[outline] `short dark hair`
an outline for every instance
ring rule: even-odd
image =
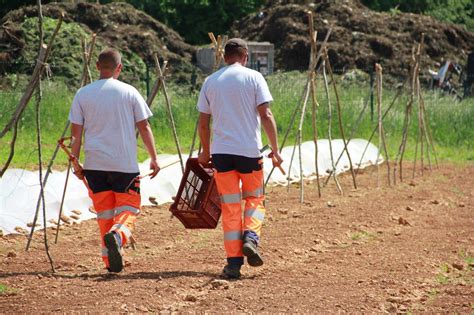
[[[242,57],[246,55],[248,50],[248,48],[247,43],[243,40],[239,38],[232,38],[227,41],[224,49],[226,58],[227,57],[231,57],[236,56]]]
[[[120,63],[121,65],[121,56],[117,49],[111,48],[106,48],[99,54],[98,59],[98,63],[103,69],[114,70]]]

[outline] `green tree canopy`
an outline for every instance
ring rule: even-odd
[[[439,20],[465,25],[469,31],[474,31],[474,0],[362,0],[362,3],[374,10],[381,11],[388,11],[397,7],[400,11],[429,15]]]

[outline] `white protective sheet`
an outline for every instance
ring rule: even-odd
[[[17,233],[14,228],[18,227],[28,230],[27,224],[33,221],[36,206],[40,189],[38,173],[19,169],[8,169],[0,180],[0,228],[4,234]],[[162,166],[173,164],[163,169],[152,181],[149,177],[142,179],[141,184],[142,205],[151,205],[149,198],[154,196],[159,204],[171,202],[178,189],[182,174],[177,155],[164,154],[159,156],[159,161]],[[74,209],[81,212],[79,221],[95,218],[95,214],[90,212],[89,208],[92,204],[88,196],[87,190],[82,182],[71,173],[64,204],[63,213],[69,217]],[[46,216],[48,221],[52,219],[57,220],[66,175],[66,171],[51,173],[45,188]],[[302,153],[303,177],[309,179],[315,177],[315,156],[314,143],[310,141],[302,143]],[[323,139],[318,141],[318,162],[320,176],[328,176],[328,170],[332,169],[328,140]],[[298,181],[300,172],[298,147],[296,149],[291,171],[288,172],[293,147],[286,147],[281,151],[284,161],[282,165],[286,172],[291,174],[291,181]],[[349,142],[348,148],[355,168],[357,167],[367,143],[365,139],[354,139]],[[370,143],[360,167],[363,168],[383,161],[376,146]],[[281,185],[286,183],[286,176],[282,175],[279,170],[275,170],[269,182],[270,185]],[[343,149],[343,141],[339,139],[332,141],[334,160],[338,158]],[[346,153],[337,166],[337,174],[349,170],[349,162]],[[265,158],[264,169],[266,177],[272,168],[270,159]],[[149,167],[149,160],[140,164],[140,170],[142,174],[146,173]],[[38,229],[43,227],[42,207],[38,219]],[[51,222],[47,222],[47,226],[52,226]],[[187,154],[182,157],[187,160]]]

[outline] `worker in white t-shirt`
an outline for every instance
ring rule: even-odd
[[[199,162],[205,166],[211,159],[216,169],[215,178],[221,201],[224,244],[227,256],[227,262],[222,274],[229,278],[239,278],[245,255],[250,266],[261,266],[263,261],[258,249],[262,224],[265,214],[263,188],[263,160],[260,150],[262,146],[261,137],[261,124],[267,134],[274,155],[273,166],[279,166],[282,160],[278,152],[277,133],[276,124],[269,106],[273,99],[263,76],[258,72],[245,67],[248,56],[248,47],[244,40],[237,38],[228,40],[225,46],[225,57],[226,66],[208,77],[202,87],[197,106],[200,113],[199,122],[199,134],[203,150],[199,155]],[[245,201],[243,221],[242,216],[241,198]],[[211,133],[210,122],[212,116],[212,146],[210,143]]]
[[[150,167],[153,171],[151,177],[156,176],[160,169],[157,158],[153,135],[149,124],[147,120],[152,114],[140,93],[132,86],[118,80],[122,68],[121,57],[118,51],[114,49],[106,49],[100,53],[96,66],[100,73],[100,79],[80,89],[75,95],[70,112],[71,132],[74,140],[72,146],[72,154],[78,159],[80,155],[83,133],[85,158],[83,169],[74,173],[80,179],[86,178],[89,188],[89,193],[96,211],[102,243],[102,257],[107,269],[111,272],[120,272],[123,268],[122,249],[131,237],[135,221],[140,209],[140,197],[139,182],[137,178],[139,171],[137,160],[137,145],[135,131],[136,126],[151,158]]]

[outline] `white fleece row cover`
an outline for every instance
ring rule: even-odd
[[[18,233],[19,228],[29,231],[28,222],[32,224],[40,189],[38,171],[30,171],[19,169],[8,169],[0,180],[0,228],[4,234]],[[151,205],[149,198],[154,197],[159,204],[171,202],[177,191],[182,176],[178,155],[163,154],[158,156],[161,166],[171,165],[161,170],[157,177],[151,180],[147,177],[142,179],[141,184],[142,205]],[[77,222],[97,217],[89,209],[92,204],[86,188],[83,183],[71,173],[64,203],[63,212],[67,217],[73,215],[79,217],[73,220]],[[44,191],[47,221],[52,219],[57,221],[67,171],[53,171],[50,175]],[[349,142],[348,147],[354,167],[361,168],[383,162],[377,147],[370,143],[362,161],[359,166],[360,159],[368,141],[363,139],[354,139]],[[315,178],[315,156],[314,141],[303,142],[301,148],[303,175],[305,179]],[[290,173],[289,166],[294,147],[284,147],[281,154],[284,160],[282,166],[289,176],[292,182],[298,181],[300,172],[299,159],[299,151],[296,147],[295,154]],[[330,155],[329,140],[318,140],[318,167],[320,176],[327,176],[332,167]],[[284,185],[287,181],[286,177],[277,168],[273,173],[269,185]],[[342,140],[332,140],[332,148],[335,162],[344,148]],[[337,174],[349,170],[349,161],[345,153],[337,165]],[[264,157],[264,165],[265,179],[272,168],[271,160]],[[139,165],[141,173],[145,174],[149,167],[148,159]],[[43,225],[42,206],[37,221],[37,229],[41,229]],[[54,225],[50,222],[46,222],[48,227]],[[74,213],[73,210],[79,210],[80,214]],[[189,156],[183,155],[184,160]]]

